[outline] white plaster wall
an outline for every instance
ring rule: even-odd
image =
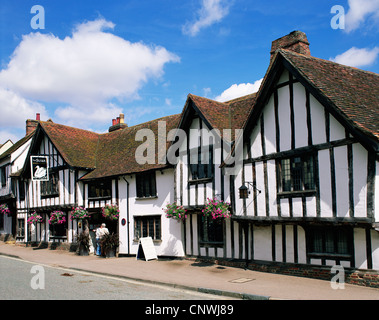
[[[367,152],[359,143],[353,145],[353,169],[354,191],[354,213],[355,217],[367,217]]]
[[[367,269],[366,248],[366,241],[365,230],[361,228],[354,228],[354,236],[353,234],[354,240],[355,264],[355,267],[359,269]]]
[[[313,144],[318,144],[325,143],[326,141],[325,121],[325,117],[324,108],[311,94],[310,96],[310,107],[312,123],[312,136]]]
[[[279,103],[278,112],[279,121],[280,139],[280,151],[285,151],[291,149],[291,132],[290,109],[290,105],[289,103],[290,99],[289,88],[290,87],[286,86],[278,89],[278,105]],[[265,129],[269,131],[269,128]]]
[[[318,152],[319,166],[319,170],[320,192],[320,201],[321,217],[333,217],[332,202],[331,179],[330,161],[330,157],[329,150],[323,150]]]
[[[306,100],[305,89],[302,84],[298,83],[293,83],[293,104],[295,124],[295,147],[298,148],[303,147],[308,145],[308,134],[307,121],[306,104]]]
[[[276,153],[276,139],[275,120],[274,95],[272,95],[268,103],[264,109],[263,113],[264,117],[265,141],[266,154]]]
[[[346,145],[341,147],[334,148],[335,165],[336,185],[336,191],[337,213],[337,217],[349,217],[349,177],[348,168],[347,149]]]
[[[372,251],[372,255],[373,269],[378,270],[379,270],[379,232],[375,230],[371,230]]]
[[[167,203],[172,203],[174,200],[174,169],[167,169],[162,171],[156,171],[156,176],[157,198],[147,199],[140,200],[136,198],[136,180],[135,175],[129,175],[124,177],[129,183],[129,236],[127,226],[122,226],[121,222],[124,217],[127,222],[127,203],[126,199],[127,191],[127,185],[122,177],[119,181],[120,215],[119,221],[120,223],[120,236],[121,244],[119,250],[120,253],[128,254],[136,254],[138,249],[138,242],[134,242],[134,216],[142,216],[161,215],[161,242],[155,244],[157,255],[176,256],[184,256],[184,251],[181,236],[181,231],[182,225],[176,221],[166,218],[163,209]],[[128,235],[129,239],[130,252],[127,252],[127,247]]]
[[[272,248],[271,231],[271,227],[255,226],[254,227],[254,255],[256,260],[259,260],[272,261]]]

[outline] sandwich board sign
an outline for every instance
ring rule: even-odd
[[[49,180],[48,167],[48,157],[46,156],[32,156],[30,157],[31,169],[31,175],[32,181],[47,181]]]
[[[139,238],[139,242],[136,260],[145,258],[146,261],[154,259],[157,259],[157,255],[155,249],[152,238],[150,237]]]

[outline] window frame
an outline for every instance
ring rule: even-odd
[[[138,242],[140,238],[147,237],[151,237],[154,242],[162,242],[162,226],[161,215],[146,215],[144,216],[134,216],[134,233],[133,237],[134,237],[133,241]],[[144,232],[146,229],[146,233]],[[151,224],[152,221],[152,226]]]
[[[6,174],[7,172],[6,167],[8,166],[4,165],[6,166],[1,166],[0,169],[0,177],[1,185],[0,185],[3,189],[4,188],[7,186],[7,174]]]
[[[303,154],[299,154],[288,157],[283,157],[277,160],[276,164],[277,168],[277,182],[278,186],[277,189],[279,197],[292,197],[311,196],[316,194],[318,176],[316,153],[307,153]]]
[[[224,218],[213,219],[209,216],[206,216],[202,214],[197,216],[199,221],[198,226],[199,242],[201,246],[219,247],[223,247],[225,242],[224,231]]]
[[[57,171],[53,171],[49,170],[49,180],[47,181],[40,181],[40,192],[41,198],[45,198],[58,197],[59,195],[59,172]]]
[[[354,242],[353,227],[343,226],[337,227],[316,225],[318,226],[309,226],[306,228],[307,250],[307,258],[327,260],[336,260],[353,261],[354,257]]]
[[[158,196],[157,192],[156,175],[156,171],[149,171],[147,172],[137,173],[136,176],[136,198],[139,199],[144,199],[157,198]]]
[[[190,181],[203,181],[207,180],[211,181],[214,177],[214,162],[213,164],[214,157],[213,152],[214,150],[213,145],[208,145],[204,146],[200,146],[190,149],[188,154],[189,160],[189,169],[191,176]],[[203,155],[208,154],[208,163],[203,163],[205,159]],[[193,157],[197,157],[195,161],[193,161]]]
[[[96,200],[100,199],[104,200],[113,198],[112,197],[112,180],[92,180],[94,181],[90,181],[87,183],[88,187],[88,200]],[[95,194],[93,193],[93,189],[91,188],[95,188]]]
[[[49,238],[50,240],[61,239],[67,239],[68,227],[68,216],[67,212],[64,212],[66,220],[65,223],[61,224],[49,224]],[[49,217],[50,219],[50,214]]]

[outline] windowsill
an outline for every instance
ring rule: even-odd
[[[53,198],[58,197],[59,197],[59,193],[53,193],[55,194],[51,194],[41,195],[41,199]]]
[[[295,191],[281,192],[277,193],[278,198],[291,198],[307,196],[315,196],[316,194],[316,190],[308,190],[304,191]]]
[[[157,199],[158,198],[157,194],[156,196],[142,197],[137,197],[134,199],[139,200],[146,200]]]
[[[188,181],[189,185],[191,185],[200,184],[212,182],[213,180],[213,178],[203,178],[201,179],[190,180]]]
[[[90,197],[89,196],[88,201],[98,201],[105,200],[103,201],[108,200],[109,200],[113,197],[109,196],[105,196],[107,197]]]
[[[199,244],[202,247],[222,247],[224,246],[224,242],[214,242],[206,241],[208,242],[202,241],[200,241]]]
[[[345,254],[327,253],[318,253],[312,252],[307,255],[311,258],[323,258],[336,259],[336,258],[349,260],[350,258],[351,260],[352,256],[351,254]]]

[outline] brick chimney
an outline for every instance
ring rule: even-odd
[[[273,41],[270,53],[272,58],[275,52],[279,49],[285,49],[293,51],[297,53],[303,54],[309,56],[311,55],[309,47],[309,43],[307,39],[306,34],[300,31],[294,31],[289,34],[278,39]]]
[[[37,127],[40,120],[40,113],[36,113],[36,120],[31,119],[27,119],[26,122],[26,136],[33,132]]]
[[[124,115],[122,112],[116,119],[112,119],[112,126],[110,126],[108,131],[111,132],[122,129],[128,127],[128,126],[124,121]]]

